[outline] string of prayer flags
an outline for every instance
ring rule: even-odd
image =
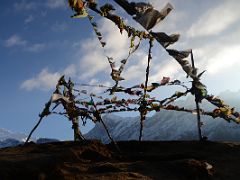
[[[98,29],[98,27],[96,23],[97,22],[93,22],[93,17],[89,15],[88,14],[88,18],[94,30],[95,34],[96,34],[99,41],[100,42],[102,47],[104,47],[106,44],[106,42],[102,41],[102,37],[103,38],[101,33]]]
[[[188,90],[184,92],[182,92],[176,91],[173,95],[160,101],[159,101],[161,105],[165,105],[165,106],[170,103],[183,96],[186,96],[189,92],[189,90]]]
[[[234,114],[233,109],[227,108],[218,108],[214,110],[212,111],[214,112],[206,112],[202,109],[200,109],[200,113],[203,115],[207,115],[212,117],[214,118],[218,117],[222,118],[228,122],[233,121],[237,123],[240,123],[240,117],[238,112],[238,116],[233,117],[232,115]],[[180,107],[176,106],[170,104],[170,105],[165,106],[161,106],[162,109],[171,110],[186,112],[193,113],[191,114],[196,114],[196,110],[186,109],[184,107]]]
[[[119,112],[125,112],[138,111],[138,108],[133,108],[125,107],[127,108],[114,109],[101,112],[101,113],[106,114],[114,113]]]
[[[180,37],[179,33],[169,35],[163,32],[149,32],[139,31],[130,26],[126,26],[120,16],[113,14],[115,9],[112,5],[107,3],[98,9],[95,0],[68,0],[70,6],[75,12],[72,18],[79,18],[88,17],[89,20],[103,48],[107,44],[102,41],[102,35],[98,30],[97,24],[93,21],[93,17],[88,14],[88,8],[113,22],[117,25],[121,33],[125,29],[131,39],[129,51],[127,58],[123,59],[119,68],[115,68],[115,63],[111,57],[107,57],[112,70],[111,77],[116,83],[112,88],[98,85],[98,87],[109,88],[104,93],[111,91],[110,95],[116,92],[122,92],[128,95],[136,95],[138,99],[119,99],[120,96],[104,97],[89,93],[85,90],[80,90],[74,89],[74,84],[71,80],[65,81],[64,75],[59,79],[55,90],[50,99],[45,105],[44,109],[40,115],[40,119],[29,135],[26,142],[30,139],[31,135],[41,122],[42,118],[52,113],[66,116],[72,123],[72,127],[74,130],[74,140],[83,140],[85,139],[79,130],[79,126],[78,121],[80,116],[84,126],[86,123],[86,119],[90,119],[95,123],[102,120],[101,115],[105,113],[135,111],[139,111],[140,115],[140,131],[139,140],[142,140],[143,130],[143,124],[148,112],[155,111],[162,109],[188,112],[198,115],[198,123],[199,131],[201,131],[201,123],[200,114],[210,115],[214,118],[219,117],[224,119],[229,122],[233,121],[240,124],[240,113],[235,111],[235,109],[225,104],[221,99],[207,94],[206,86],[200,82],[200,78],[205,71],[198,74],[197,70],[194,65],[193,50],[181,51],[166,48],[178,41]],[[172,57],[176,59],[188,76],[192,78],[192,85],[190,89],[178,80],[170,81],[170,77],[164,77],[158,82],[148,84],[150,64],[152,57],[151,51],[154,39],[156,39]],[[122,87],[117,84],[120,81],[125,79],[120,76],[131,54],[135,52],[138,48],[142,39],[148,39],[150,45],[148,55],[148,64],[146,70],[146,77],[145,84],[138,85],[127,88]],[[151,29],[168,15],[173,8],[169,3],[160,11],[156,10],[151,4],[142,2],[132,2],[130,3],[126,0],[113,0],[118,4],[139,23],[147,30]],[[162,100],[159,100],[147,93],[152,91],[159,87],[169,85],[179,85],[186,88],[186,92],[176,92],[171,96]],[[172,105],[170,103],[183,96],[189,93],[195,94],[196,109],[192,110]],[[198,107],[203,98],[218,107],[211,112],[205,112]],[[56,112],[52,111],[59,105],[63,106],[64,112]],[[186,59],[191,54],[192,66]],[[135,37],[139,37],[139,43],[134,45]],[[110,138],[114,142],[109,133],[103,121],[102,122]],[[81,99],[76,99],[82,95],[85,97]],[[50,108],[53,103],[56,105],[50,110]],[[199,134],[200,140],[202,140],[201,132]],[[94,99],[98,99],[95,104]],[[95,85],[86,85],[90,87]]]
[[[220,117],[228,121],[232,120],[237,123],[240,123],[240,113],[236,112],[235,109],[236,108],[232,108],[227,105],[219,98],[212,95],[208,95],[204,98],[212,104],[216,106],[217,108],[213,110],[212,115],[215,119],[215,117]]]
[[[234,108],[231,108],[228,106],[225,107],[217,108],[213,110],[213,111],[210,115],[214,118],[219,117],[224,119],[229,122],[232,120],[233,121],[237,123],[240,123],[240,119],[239,115],[238,117],[233,117],[234,115]]]
[[[180,34],[176,34],[168,35],[166,33],[162,32],[154,33],[155,32],[150,32],[151,35],[166,49],[169,45],[173,44],[179,40],[180,36]]]
[[[69,6],[77,13],[70,17],[75,18],[79,18],[88,17],[89,20],[94,30],[96,35],[97,35],[98,39],[103,47],[107,44],[103,41],[102,40],[102,35],[98,30],[97,24],[94,22],[93,21],[93,16],[90,16],[87,11],[86,6],[92,6],[94,4],[95,7],[96,5],[95,1],[90,1],[86,4],[87,3],[81,0],[68,0],[69,4]],[[108,7],[109,12],[110,10],[111,5],[107,5],[109,6],[103,7],[101,8],[105,10],[106,11]]]
[[[212,95],[209,95],[204,98],[212,104],[220,108],[221,107],[227,106],[223,103],[225,102],[223,101],[219,98]]]
[[[139,96],[143,94],[144,93],[140,90],[133,90],[133,88],[124,88],[120,86],[118,87],[116,87],[114,91],[115,92],[123,92],[130,95],[134,95]],[[109,89],[106,91],[110,91],[113,89]],[[140,87],[138,84],[139,88],[140,88]]]
[[[179,80],[175,80],[171,82],[170,81],[170,77],[163,77],[161,81],[159,82],[161,83],[151,83],[151,85],[149,86],[147,86],[146,91],[149,92],[150,92],[161,86],[170,85],[180,85],[184,87],[186,87],[186,86],[182,84]],[[144,85],[142,84],[139,86],[143,89],[144,89]],[[137,88],[139,87],[137,86],[132,86]]]

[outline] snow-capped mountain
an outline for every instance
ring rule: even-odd
[[[197,116],[190,113],[172,111],[162,110],[156,113],[152,117],[148,117],[144,122],[143,140],[189,140],[198,139],[197,122]],[[218,118],[214,119],[208,116],[202,116],[202,120],[204,124],[202,127],[203,136],[207,136],[209,140],[222,141],[240,141],[240,125],[233,123],[234,122],[229,123],[222,119]],[[139,136],[140,121],[138,117],[132,118],[120,117],[116,115],[110,114],[103,118],[111,134],[115,140],[137,140]],[[97,123],[93,129],[89,133],[85,134],[85,137],[91,139],[101,139],[103,143],[108,143],[109,139],[101,123]],[[227,94],[227,96],[220,97],[225,100],[225,102],[232,106],[236,107],[237,110],[240,110],[240,91],[233,96],[230,92],[221,93],[223,95]],[[176,104],[179,105],[184,104],[184,107],[190,108],[194,108],[194,101],[193,97],[188,97],[186,100],[180,101]],[[208,110],[213,108],[213,106],[206,102],[202,102],[201,107]]]
[[[0,141],[2,141],[8,139],[14,139],[20,141],[24,141],[26,137],[26,134],[20,133],[14,133],[5,129],[0,128]]]
[[[26,139],[26,135],[22,133],[14,133],[10,131],[0,128],[0,148],[5,147],[12,146],[16,146],[23,143]]]
[[[14,133],[10,131],[0,128],[0,148],[8,147],[12,146],[16,146],[22,144],[26,141],[27,135],[22,133]],[[31,141],[33,141],[39,144],[44,143],[60,141],[56,139],[42,138],[37,139],[33,137],[32,139],[31,137]]]
[[[143,140],[193,140],[198,138],[197,129],[197,124],[196,115],[191,114],[187,113],[163,110],[157,113],[153,116],[146,119],[144,123]],[[203,135],[208,137],[209,140],[234,141],[240,141],[240,125],[233,123],[229,123],[222,119],[218,118],[214,119],[208,116],[202,116],[202,120],[204,124],[202,128]],[[139,136],[139,127],[140,129],[139,117],[133,118],[125,118],[114,115],[109,115],[104,117],[104,121],[106,124],[111,134],[115,140],[137,140]],[[101,123],[97,123],[95,127],[91,131],[85,135],[86,138],[95,139],[101,139],[103,143],[108,143],[109,139]]]
[[[24,143],[22,142],[24,141],[19,141],[15,139],[6,139],[2,141],[0,141],[0,148],[9,147],[16,146]]]

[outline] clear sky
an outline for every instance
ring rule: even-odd
[[[104,55],[113,56],[117,61],[126,56],[130,41],[124,32],[121,36],[118,30],[112,23],[97,16],[95,18],[107,44],[104,52],[86,19],[71,19],[70,17],[73,13],[68,7],[65,0],[2,0],[0,8],[0,80],[1,84],[0,103],[0,127],[14,131],[28,133],[35,124],[42,109],[50,97],[57,79],[63,74],[70,76],[78,83],[104,84],[109,85],[114,84],[110,78],[110,67]],[[227,90],[236,91],[240,89],[239,81],[240,77],[240,4],[239,0],[186,0],[182,1],[176,0],[149,0],[157,9],[161,9],[169,1],[175,8],[164,21],[157,25],[152,31],[157,32],[163,31],[169,34],[174,33],[181,33],[181,40],[172,47],[181,50],[193,48],[197,67],[201,70],[207,70],[202,79],[207,87],[210,94],[217,94]],[[183,80],[185,76],[177,62],[167,55],[160,45],[156,43],[153,52],[150,81],[155,82],[160,80],[164,76],[169,76],[173,79],[177,78]],[[34,135],[44,137],[50,137],[62,139],[72,139],[71,124],[65,119],[58,116],[49,116],[41,125]],[[141,47],[126,66],[123,77],[128,80],[122,83],[126,85],[143,82],[147,57],[147,43],[142,43]],[[140,25],[133,21],[120,7],[117,13],[124,15],[127,23],[141,29]],[[163,95],[167,94],[169,90],[162,90]],[[85,133],[91,126],[82,129]],[[106,1],[112,3],[117,7],[112,1]]]

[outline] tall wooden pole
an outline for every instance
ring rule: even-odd
[[[195,95],[195,99],[197,114],[197,125],[198,131],[199,141],[202,141],[203,137],[202,136],[201,125],[202,125],[201,121],[200,110],[199,103],[197,99],[197,95],[195,94],[194,94]],[[194,59],[192,50],[191,52],[191,58],[192,64],[192,68],[195,69]],[[192,87],[193,88],[195,88],[195,81],[193,78]]]
[[[143,128],[144,122],[146,118],[146,114],[147,114],[146,110],[147,102],[146,104],[147,89],[149,77],[150,68],[150,64],[152,57],[151,52],[153,45],[153,40],[155,39],[151,38],[149,41],[149,47],[148,58],[148,62],[146,70],[146,75],[144,88],[144,92],[143,99],[140,105],[140,111],[139,109],[141,117],[140,118],[140,128],[139,141],[142,141],[143,132]]]

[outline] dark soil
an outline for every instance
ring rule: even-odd
[[[120,154],[112,144],[105,145],[97,141],[87,141],[83,142],[61,142],[42,144],[38,144],[30,143],[25,146],[21,146],[9,148],[0,149],[0,180],[11,180],[24,179],[35,180],[55,179],[59,180],[106,179],[117,179],[121,180],[130,179],[149,179],[172,180],[182,180],[186,179],[193,180],[207,179],[228,180],[235,180],[240,179],[240,143],[214,142],[180,141],[161,142],[157,141],[143,142],[132,141],[124,142],[117,142],[121,152]]]

